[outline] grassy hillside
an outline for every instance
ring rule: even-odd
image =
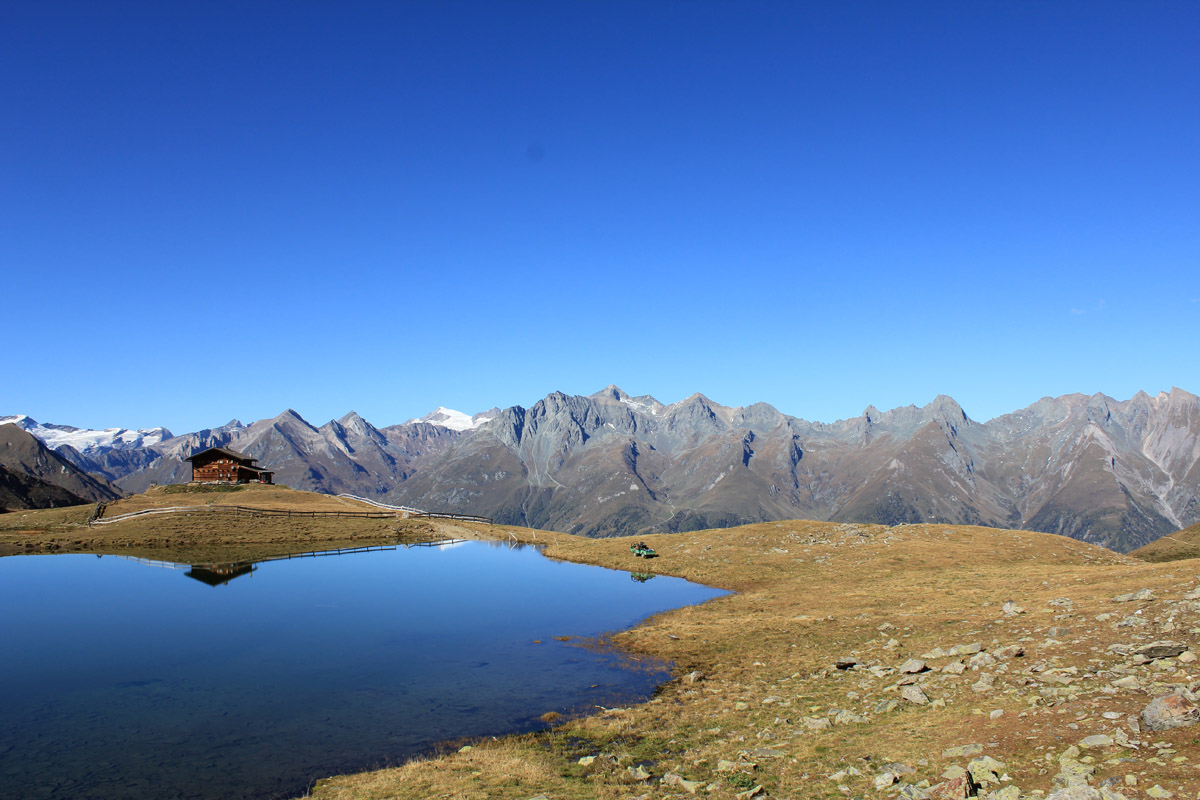
[[[1152,562],[1165,562],[1200,557],[1200,522],[1190,527],[1162,537],[1136,550],[1130,554],[1142,560]]]
[[[205,508],[211,506],[237,506],[305,512],[359,512],[380,510],[352,500],[270,485],[251,484],[236,486],[163,486],[107,504],[104,519],[149,509],[177,507],[194,508],[191,513],[147,515],[106,525],[85,525],[96,508],[94,504],[0,515],[0,554],[51,552],[82,552],[119,553],[182,561],[201,559],[215,552],[228,557],[235,553],[242,558],[343,545],[394,542],[399,537],[427,538],[435,533],[427,522],[396,517],[370,519],[339,517],[268,517],[238,516]]]

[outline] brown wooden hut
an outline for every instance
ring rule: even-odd
[[[192,455],[185,460],[192,464],[192,482],[246,483],[250,482],[273,483],[273,472],[253,465],[256,459],[227,448],[215,447]]]

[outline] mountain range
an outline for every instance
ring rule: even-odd
[[[0,509],[11,510],[71,506],[85,503],[113,500],[123,496],[120,491],[106,481],[91,475],[45,445],[42,440],[12,424],[0,424]]]
[[[1027,408],[981,423],[971,419],[953,398],[940,396],[927,405],[881,411],[869,406],[860,417],[820,424],[785,415],[766,402],[734,409],[697,394],[669,405],[610,386],[588,397],[553,393],[528,408],[517,406],[470,416],[445,409],[403,424],[377,428],[353,412],[316,428],[292,410],[248,425],[237,422],[176,437],[165,430],[86,432],[64,426],[43,426],[26,416],[3,418],[39,437],[68,461],[131,492],[190,477],[184,458],[202,448],[225,445],[246,453],[276,472],[276,481],[315,492],[347,492],[412,506],[493,516],[499,522],[597,536],[679,531],[789,518],[886,523],[935,522],[1029,529],[1062,534],[1126,552],[1200,519],[1200,399],[1181,389],[1119,401],[1101,394],[1043,398]]]

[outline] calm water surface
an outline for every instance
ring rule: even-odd
[[[630,573],[547,560],[535,549],[471,541],[447,548],[409,548],[263,563],[239,570],[163,569],[111,556],[71,555],[0,558],[0,798],[267,798],[295,796],[322,776],[394,763],[447,739],[536,729],[542,714],[626,703],[644,698],[669,675],[662,664],[631,663],[618,654],[553,637],[591,637],[632,626],[652,613],[717,597],[723,592],[672,578],[633,580]]]

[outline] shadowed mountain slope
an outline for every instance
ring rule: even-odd
[[[0,425],[0,467],[4,470],[0,477],[0,506],[7,508],[41,508],[113,500],[121,497],[122,493],[106,481],[90,475],[46,446],[37,438],[14,424]]]

